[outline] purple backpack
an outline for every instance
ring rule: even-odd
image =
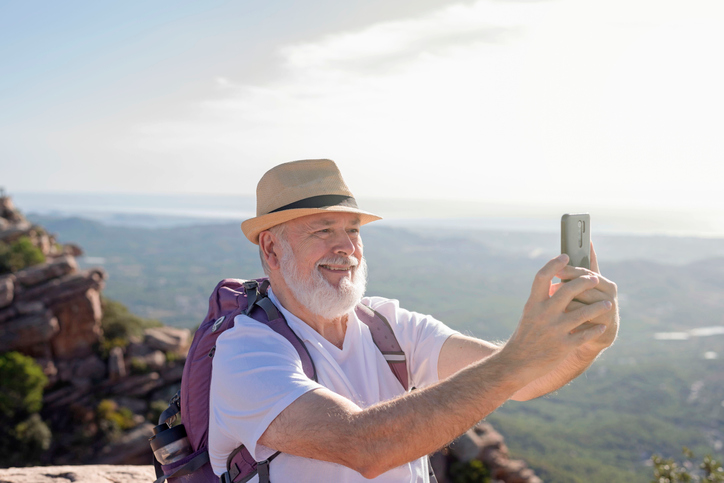
[[[214,473],[209,462],[208,449],[209,397],[213,357],[218,336],[233,326],[236,315],[245,314],[258,321],[267,325],[290,342],[298,352],[305,374],[316,382],[316,372],[311,358],[304,344],[291,329],[282,315],[267,296],[268,278],[247,281],[232,279],[221,280],[210,297],[208,314],[196,332],[185,363],[180,390],[170,401],[169,406],[161,415],[151,444],[154,449],[154,439],[171,431],[183,435],[184,428],[193,453],[167,465],[161,465],[154,456],[157,479],[155,483],[219,483],[245,483],[258,473],[260,483],[269,483],[269,462],[277,456],[278,452],[265,461],[256,462],[242,444],[228,456],[226,473],[219,478]],[[367,306],[360,304],[354,309],[359,319],[369,327],[375,344],[384,356],[393,372],[404,388],[408,390],[409,383],[405,356],[388,322],[383,316]],[[180,412],[182,423],[168,429]]]

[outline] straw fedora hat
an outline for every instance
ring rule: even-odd
[[[327,212],[359,213],[361,225],[381,219],[381,217],[359,209],[355,199],[345,183],[337,166],[333,161],[326,159],[314,159],[289,162],[277,166],[266,172],[259,182],[256,190],[257,200],[256,217],[244,221],[241,225],[242,231],[252,243],[257,244],[260,232],[280,224],[304,216]]]

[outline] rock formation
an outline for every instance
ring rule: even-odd
[[[101,311],[100,294],[107,274],[101,269],[79,271],[75,258],[41,227],[30,224],[19,211],[15,209],[9,197],[1,197],[0,202],[0,242],[10,244],[25,236],[40,250],[46,259],[45,263],[25,268],[13,273],[0,276],[0,352],[15,350],[34,357],[40,360],[47,375],[54,381],[57,373],[55,362],[73,360],[90,356],[101,339]]]
[[[502,435],[498,432],[487,422],[481,422],[458,438],[447,448],[432,456],[433,467],[438,478],[438,483],[448,483],[452,481],[447,476],[452,463],[459,462],[468,463],[473,460],[480,460],[490,472],[491,476],[495,482],[514,483],[542,483],[541,479],[537,477],[524,461],[511,459]]]
[[[42,461],[55,464],[100,463],[115,464],[146,464],[152,459],[148,442],[153,424],[147,420],[159,412],[152,404],[163,405],[179,388],[184,359],[190,340],[190,330],[165,327],[149,329],[142,339],[132,340],[128,347],[104,347],[101,294],[107,276],[101,268],[80,271],[75,257],[82,255],[82,250],[74,245],[62,246],[40,226],[33,225],[14,207],[10,197],[0,195],[0,242],[9,245],[25,236],[44,256],[45,262],[0,275],[0,352],[15,351],[31,356],[40,364],[49,381],[44,392],[42,418],[52,427],[53,444]],[[122,431],[102,426],[110,424],[104,417],[118,420],[118,414],[123,414]],[[99,404],[105,400],[111,404],[110,414],[99,415]]]

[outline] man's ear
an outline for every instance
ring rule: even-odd
[[[271,270],[277,270],[280,266],[280,259],[281,255],[279,251],[279,247],[272,233],[268,230],[260,233],[259,238],[259,245],[267,264]]]

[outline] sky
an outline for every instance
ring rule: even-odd
[[[337,162],[353,192],[360,198],[447,200],[465,206],[498,204],[533,210],[541,206],[570,207],[569,211],[605,209],[639,213],[652,210],[724,233],[724,197],[720,185],[724,175],[724,61],[724,4],[719,0],[486,0],[468,1],[414,0],[324,0],[170,1],[138,2],[46,1],[29,2],[0,0],[0,183],[8,192],[202,194],[253,194],[259,177],[274,165],[299,158],[331,158]]]

